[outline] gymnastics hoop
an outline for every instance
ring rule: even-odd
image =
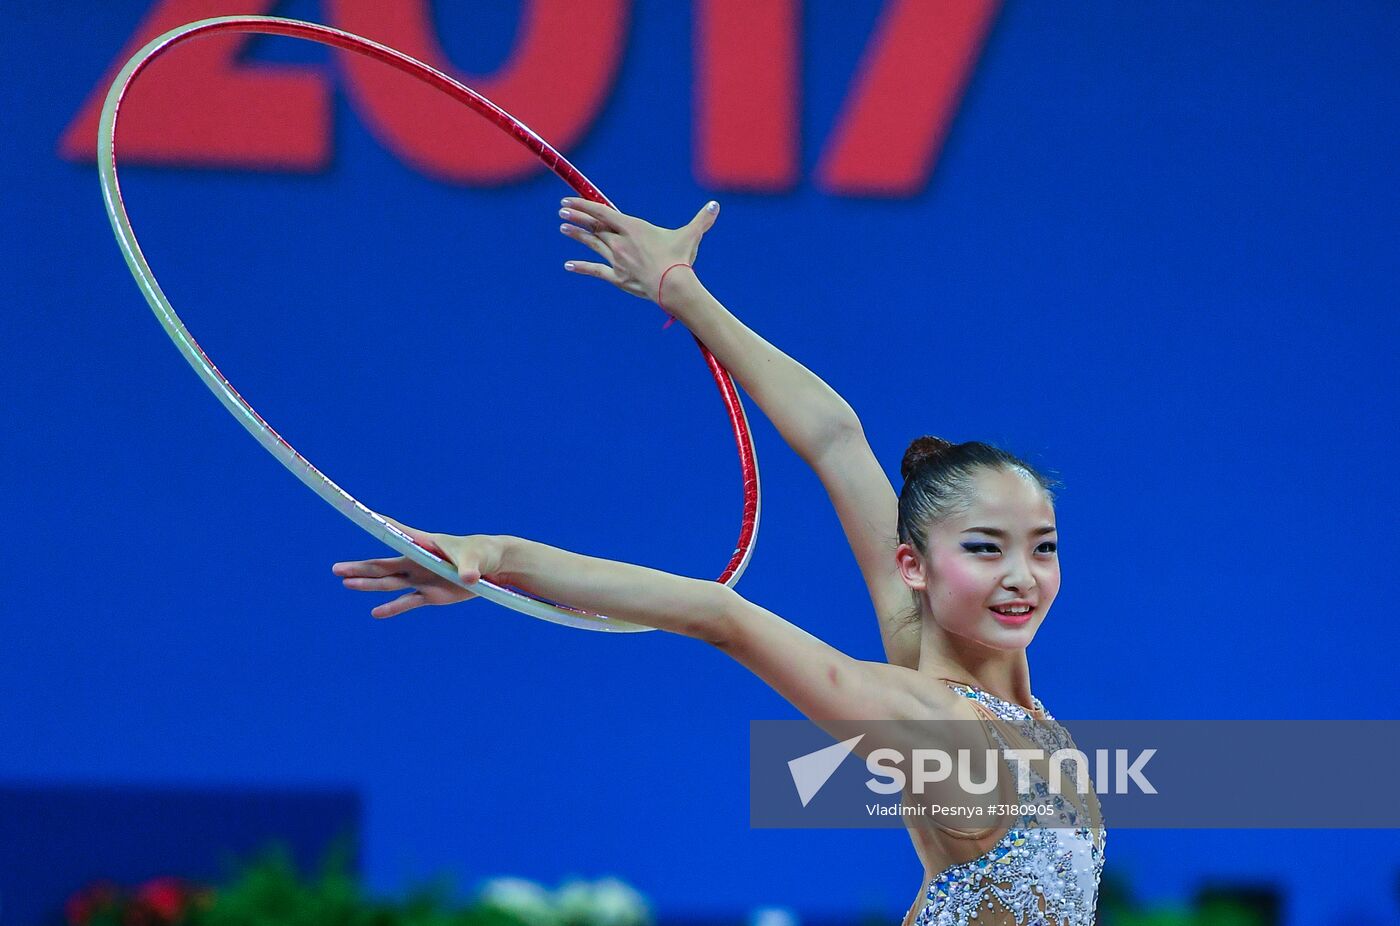
[[[102,109],[97,138],[99,177],[106,209],[119,246],[136,283],[168,336],[217,398],[257,441],[314,492],[374,537],[438,575],[493,602],[540,619],[576,628],[615,632],[637,632],[655,629],[545,600],[516,589],[481,580],[468,587],[448,561],[431,552],[344,491],[291,446],[237,392],[188,331],[160,287],[139,246],[124,205],[116,172],[115,143],[116,119],[121,102],[134,79],[157,56],[188,39],[220,33],[256,33],[303,38],[379,60],[449,95],[506,131],[583,197],[612,207],[611,201],[563,156],[529,128],[489,100],[431,66],[391,48],[347,32],[305,21],[265,16],[227,16],[190,22],[153,39],[128,60],[112,83]],[[743,573],[752,555],[760,512],[760,496],[755,447],[742,402],[730,374],[697,337],[696,342],[718,386],[732,426],[740,458],[744,499],[738,544],[717,582],[733,587]]]

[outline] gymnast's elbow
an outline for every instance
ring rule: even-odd
[[[667,576],[668,589],[648,605],[642,606],[638,617],[628,619],[678,635],[698,640],[723,649],[732,637],[734,599],[743,600],[728,587],[712,581],[674,576]]]
[[[700,610],[704,617],[696,621],[695,630],[691,635],[716,648],[733,656],[742,639],[743,613],[745,606],[752,606],[729,586],[709,581],[708,605]]]
[[[700,636],[703,640],[764,678],[779,668],[797,659],[814,655],[806,650],[813,643],[822,648],[827,647],[793,625],[742,596],[727,586],[711,583],[714,593],[714,606]]]

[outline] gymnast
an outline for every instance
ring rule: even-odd
[[[863,739],[855,751],[863,756],[876,748],[940,748],[952,754],[984,755],[989,749],[1042,748],[1047,755],[1069,736],[1033,694],[1026,650],[1060,590],[1053,483],[1020,458],[980,441],[957,443],[926,436],[912,441],[901,463],[903,486],[897,495],[870,448],[853,408],[822,380],[744,325],[705,289],[693,268],[701,240],[718,219],[719,205],[711,201],[680,229],[665,229],[584,198],[567,198],[560,212],[562,233],[594,251],[604,262],[568,261],[564,268],[655,302],[694,333],[752,397],[826,488],[866,583],[877,617],[888,663],[853,659],[723,584],[573,553],[514,536],[439,534],[391,523],[451,563],[467,585],[484,578],[548,599],[703,641],[746,667],[824,730],[841,739],[869,720],[897,721]],[[989,826],[960,828],[934,818],[905,818],[925,878],[903,926],[1030,924],[1089,926],[1094,922],[1106,834],[1093,788],[1078,803],[1071,792],[1046,811],[994,814]],[[420,606],[450,604],[477,596],[405,557],[335,563],[332,570],[349,590],[405,593],[371,610],[374,617],[389,618]],[[980,796],[981,806],[1044,802],[1044,767],[1033,767],[1027,790],[1008,765],[993,794]],[[918,799],[967,804],[949,780]]]

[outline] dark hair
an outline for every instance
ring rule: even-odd
[[[1054,489],[1062,483],[1049,479],[1024,460],[1006,451],[980,441],[972,441],[956,444],[934,436],[923,436],[913,441],[905,452],[901,465],[901,473],[905,481],[899,497],[898,524],[898,541],[911,544],[922,554],[926,554],[927,532],[930,525],[971,507],[972,478],[982,470],[1001,470],[1020,473],[1033,479],[1042,489],[1053,506],[1055,500]]]

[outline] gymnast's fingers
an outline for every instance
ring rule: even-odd
[[[590,262],[576,261],[567,261],[564,265],[565,269],[571,272],[604,280],[615,285],[621,285],[621,281],[614,269],[609,265]]]
[[[597,233],[608,228],[603,222],[578,209],[571,210],[566,208],[561,208],[558,213],[560,218],[577,225],[589,231]]]
[[[581,212],[597,220],[604,230],[621,230],[623,220],[629,218],[617,210],[605,205],[580,198],[570,197],[562,200],[564,208]]]
[[[417,584],[405,575],[397,574],[380,577],[364,577],[352,576],[346,577],[342,580],[344,587],[355,590],[366,591],[390,591],[413,587]]]
[[[373,617],[381,619],[392,617],[421,606],[427,603],[423,594],[417,590],[389,602],[378,606],[370,612]]]
[[[334,574],[343,578],[378,578],[398,574],[404,574],[409,561],[407,557],[388,558],[336,563],[331,567]]]
[[[560,231],[565,235],[584,244],[604,258],[611,261],[613,257],[611,249],[597,236],[586,230],[570,224],[561,224]]]

